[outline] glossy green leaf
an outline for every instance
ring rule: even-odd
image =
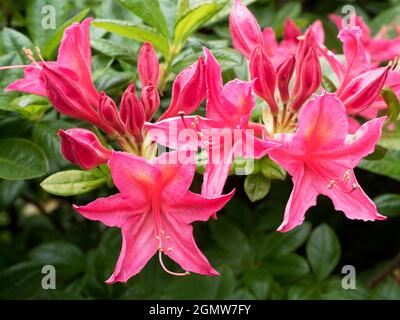
[[[274,232],[267,235],[260,244],[259,247],[261,257],[272,257],[285,255],[294,251],[304,244],[308,237],[310,233],[311,229],[311,225],[308,223],[303,223],[302,225],[288,232],[282,233]]]
[[[17,138],[0,139],[0,178],[10,180],[17,180],[37,178],[46,174],[48,170],[48,162],[45,154],[41,148],[28,140]]]
[[[61,272],[65,275],[71,276],[83,271],[84,271],[86,262],[85,256],[80,248],[70,243],[61,241],[55,242],[48,242],[39,246],[35,248],[30,252],[30,256],[31,260],[41,263],[44,265],[53,265],[57,270]]]
[[[206,22],[212,18],[220,9],[220,6],[214,1],[209,1],[198,4],[186,10],[178,19],[175,26],[174,41],[173,42],[183,44],[192,33],[193,33]]]
[[[392,150],[387,152],[383,159],[378,161],[364,160],[357,166],[365,170],[371,171],[371,172],[382,175],[387,176],[396,180],[400,181],[400,151],[394,151]]]
[[[165,56],[167,56],[169,52],[169,43],[167,38],[152,28],[144,25],[119,20],[97,19],[93,21],[93,25],[97,27],[119,35],[125,37],[139,41],[143,42],[147,41],[152,43],[156,49],[157,49]]]
[[[267,157],[265,157],[261,160],[260,164],[261,168],[261,172],[266,178],[271,179],[275,179],[284,180],[286,177],[286,170],[283,168],[278,164]]]
[[[86,171],[76,170],[69,170],[60,172],[54,174],[45,179],[40,185],[43,189],[49,193],[56,195],[65,196],[70,196],[83,194],[96,189],[105,184],[107,180],[107,176],[99,174],[97,170]]]
[[[383,194],[373,199],[374,202],[378,208],[378,211],[382,214],[391,217],[396,217],[400,216],[400,194]]]
[[[267,178],[261,174],[252,174],[248,176],[247,176],[244,183],[244,188],[247,195],[252,202],[263,199],[268,193],[270,191],[271,183],[270,179]]]
[[[313,273],[318,282],[327,278],[335,268],[339,260],[341,253],[340,243],[333,229],[324,223],[313,230],[307,244],[306,249],[307,257],[313,271]]]
[[[164,15],[160,9],[159,0],[118,0],[120,4],[142,19],[144,23],[154,28],[163,35],[168,38],[168,30],[167,23],[165,19]]]

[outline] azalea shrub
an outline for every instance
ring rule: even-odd
[[[147,0],[65,1],[37,0],[4,2],[0,48],[0,298],[91,299],[400,299],[400,133],[400,3],[395,0],[346,5],[338,1],[327,2],[248,0]]]

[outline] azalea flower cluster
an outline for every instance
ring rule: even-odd
[[[67,160],[87,170],[106,164],[110,170],[113,182],[120,192],[105,198],[100,198],[84,206],[74,206],[75,210],[88,219],[99,221],[108,226],[121,228],[122,234],[122,249],[114,272],[106,283],[123,282],[140,272],[153,255],[158,254],[160,265],[169,274],[181,276],[193,272],[206,275],[218,275],[196,245],[192,233],[192,222],[216,218],[216,213],[232,198],[234,191],[223,195],[225,183],[236,158],[259,159],[267,156],[285,169],[291,175],[294,185],[279,231],[286,232],[302,223],[308,208],[315,205],[319,193],[329,197],[337,210],[343,211],[349,219],[385,220],[357,182],[353,169],[364,157],[373,152],[385,123],[385,117],[377,117],[378,110],[386,107],[379,93],[385,85],[400,95],[400,73],[392,66],[380,67],[380,63],[391,59],[400,54],[398,39],[371,38],[368,28],[358,16],[356,26],[343,28],[338,16],[332,18],[340,28],[339,38],[343,43],[344,63],[324,45],[324,33],[321,22],[317,21],[303,33],[290,18],[286,20],[282,41],[278,43],[272,28],[261,30],[254,16],[239,0],[235,0],[230,17],[230,29],[234,47],[248,59],[251,79],[247,81],[235,79],[223,85],[220,65],[209,49],[204,48],[204,56],[177,75],[172,86],[172,97],[169,107],[154,121],[160,106],[160,96],[158,91],[159,65],[157,55],[150,43],[144,43],[138,54],[138,70],[141,86],[140,97],[133,81],[122,95],[119,106],[104,92],[99,93],[93,83],[91,71],[90,19],[74,24],[65,30],[56,61],[43,61],[38,50],[39,62],[28,48],[24,51],[32,63],[24,67],[24,78],[10,84],[6,89],[46,96],[60,113],[92,124],[105,134],[110,144],[105,143],[91,130],[80,128],[59,131],[62,153]],[[196,168],[196,156],[200,150],[207,155],[201,194],[190,191]],[[321,59],[325,59],[337,77],[338,86],[329,93],[322,86]],[[262,122],[251,122],[251,116],[256,106],[255,94],[264,101]],[[165,255],[181,266],[184,272],[171,271],[163,261]],[[206,104],[206,117],[194,114],[204,100]],[[375,49],[377,43],[391,49],[384,52]],[[157,144],[175,151],[158,152]],[[359,123],[360,116],[370,121]]]

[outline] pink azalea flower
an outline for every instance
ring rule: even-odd
[[[81,23],[75,23],[65,30],[58,53],[57,62],[46,62],[49,67],[54,68],[66,73],[75,80],[79,87],[84,91],[85,95],[92,106],[96,107],[98,105],[99,95],[93,84],[91,69],[92,58],[91,54],[90,35],[89,29],[92,18],[87,18]],[[25,67],[25,77],[12,83],[6,88],[6,91],[17,91],[47,96],[47,92],[45,88],[45,84],[42,78],[42,63],[33,62],[32,65]]]
[[[365,156],[373,152],[375,145],[380,137],[385,117],[375,119],[367,122],[353,135],[348,135],[348,126],[346,110],[342,102],[333,94],[325,93],[311,100],[301,110],[298,117],[298,127],[295,133],[276,135],[277,140],[281,143],[280,147],[269,151],[269,157],[284,167],[292,177],[294,185],[293,190],[286,208],[283,222],[278,230],[284,232],[289,231],[303,222],[307,209],[316,204],[317,195],[322,194],[331,199],[336,209],[344,212],[349,219],[374,220],[381,220],[386,218],[379,214],[374,204],[363,191],[359,185],[354,174],[353,169]]]
[[[187,157],[186,152],[177,152],[165,153],[151,162],[144,159],[130,154],[115,151],[110,159],[109,164],[113,180],[120,192],[107,198],[100,198],[85,206],[78,206],[74,207],[80,214],[89,219],[99,221],[108,226],[121,228],[123,242],[121,252],[114,272],[106,283],[125,282],[140,271],[158,250],[160,264],[165,271],[173,275],[186,275],[190,272],[213,276],[218,275],[196,245],[192,233],[192,222],[199,221],[207,221],[212,213],[221,209],[230,199],[234,195],[234,190],[229,194],[214,198],[205,197],[189,191],[195,172],[195,165],[192,157]],[[184,269],[184,273],[171,272],[165,265],[162,258],[164,253]]]
[[[206,196],[216,196],[221,194],[227,178],[235,156],[242,156],[246,158],[260,158],[271,148],[275,147],[276,143],[259,139],[247,131],[254,128],[248,123],[255,103],[252,91],[252,83],[238,80],[231,81],[223,86],[220,66],[210,51],[205,48],[206,64],[207,99],[206,112],[206,118],[195,116],[185,116],[170,118],[154,124],[146,125],[153,140],[172,148],[196,150],[200,147],[207,151],[208,156],[201,193]],[[181,135],[182,141],[179,137],[179,132],[184,132],[188,135]]]
[[[368,53],[371,57],[372,62],[378,64],[382,62],[392,60],[400,55],[400,36],[392,39],[387,38],[387,27],[383,26],[381,30],[374,36],[372,36],[371,31],[367,24],[363,20],[362,16],[355,16],[354,20],[357,26],[362,30],[362,34],[361,41],[363,45],[366,49]],[[341,16],[335,15],[329,15],[330,19],[335,23],[340,31],[348,27],[343,26],[343,21]]]

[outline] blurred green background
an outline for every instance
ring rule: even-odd
[[[267,197],[253,203],[248,200],[243,187],[244,177],[231,176],[225,190],[237,189],[236,196],[219,215],[219,220],[195,224],[195,238],[213,266],[222,274],[218,277],[190,276],[181,278],[168,275],[160,267],[155,256],[140,274],[125,284],[105,285],[105,281],[113,271],[121,246],[120,230],[107,228],[99,223],[85,220],[72,210],[72,203],[85,204],[100,196],[106,196],[116,191],[105,186],[82,196],[60,197],[49,195],[38,184],[49,174],[72,167],[60,156],[57,129],[85,125],[55,113],[46,99],[31,97],[20,98],[21,94],[0,92],[0,168],[0,218],[0,299],[234,299],[400,299],[400,151],[389,151],[383,159],[364,161],[357,175],[366,193],[375,200],[381,212],[391,217],[385,221],[370,223],[347,220],[341,212],[335,212],[330,199],[319,197],[318,206],[309,211],[305,224],[283,235],[275,231],[282,220],[285,206],[291,190],[291,182],[289,177],[284,181],[273,180]],[[21,48],[39,46],[48,58],[54,58],[63,28],[74,20],[80,20],[85,16],[136,22],[140,20],[134,12],[124,9],[117,0],[95,1],[3,0],[1,4],[0,65],[27,63]],[[400,0],[372,1],[260,1],[245,1],[263,27],[272,25],[280,37],[285,18],[291,16],[302,29],[315,19],[323,19],[327,46],[340,53],[340,45],[334,25],[327,20],[327,13],[340,13],[343,5],[350,4],[364,17],[374,32],[400,15]],[[136,57],[140,42],[92,27],[93,69],[96,86],[118,100],[121,94],[131,79],[137,80]],[[203,45],[210,47],[223,66],[224,81],[237,77],[243,79],[247,76],[245,60],[238,53],[230,49],[231,45],[227,19],[231,1],[216,1],[220,7],[218,12],[207,18],[185,44],[180,54],[172,61],[171,72],[177,72],[197,59]],[[18,163],[29,161],[37,166],[32,179],[9,180],[3,165],[13,145],[17,145],[15,138],[30,142],[31,152],[19,153]],[[57,290],[42,290],[42,265],[55,265],[57,273]],[[44,32],[41,26],[43,5],[55,6],[57,17],[57,29]],[[355,266],[357,290],[342,290],[342,268],[345,264]],[[168,18],[169,26],[173,26],[174,13],[179,6],[178,0],[159,0],[161,9]],[[21,75],[21,70],[0,71],[0,89]],[[168,82],[162,102],[163,108],[169,104],[171,83]],[[200,174],[192,187],[198,191],[201,180]],[[190,1],[189,8],[200,4],[205,1]],[[170,268],[177,268],[171,261]]]

